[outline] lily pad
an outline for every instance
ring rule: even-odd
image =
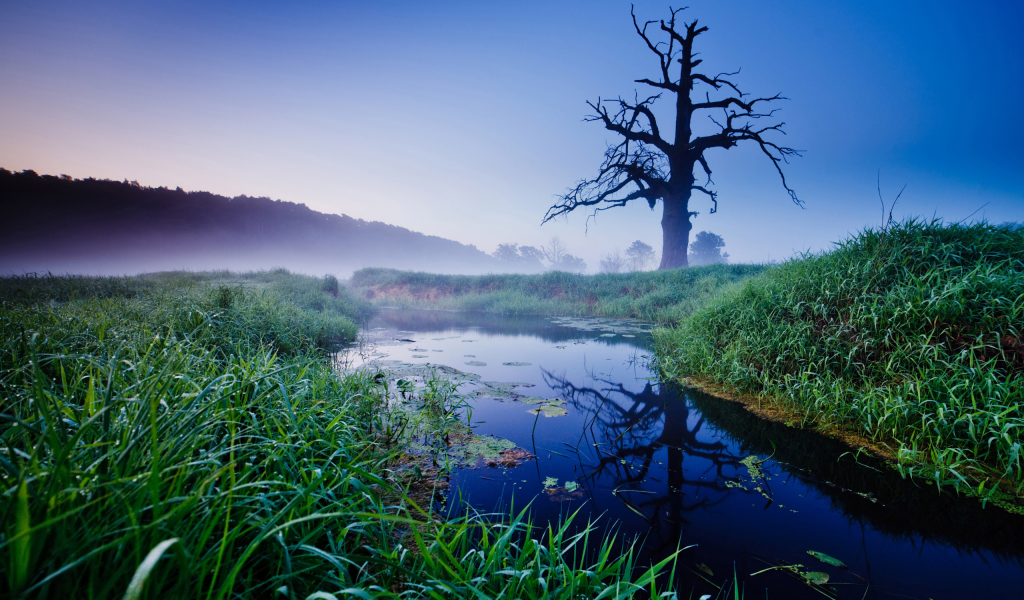
[[[471,358],[476,358],[476,356],[474,355],[464,355],[464,357]]]
[[[824,563],[838,567],[845,570],[847,567],[843,562],[835,558],[824,553],[811,550],[806,552],[813,557]]]
[[[578,483],[574,481],[566,481],[564,486],[567,492],[571,493],[575,491],[578,487]]]
[[[554,417],[565,416],[567,413],[567,409],[556,405],[545,404],[526,412],[536,415],[538,414],[542,414],[546,417]]]
[[[470,366],[476,366],[480,367],[487,366],[487,362],[477,361],[473,360],[475,361],[468,361],[464,363],[465,365]]]
[[[828,573],[817,571],[810,571],[802,575],[808,584],[822,585],[828,583],[829,579]]]
[[[502,363],[505,366],[532,366],[532,363],[526,362],[506,362]]]
[[[426,355],[413,355],[412,358],[427,358],[430,356]]]
[[[481,381],[480,384],[492,389],[496,390],[509,392],[518,387],[535,387],[535,384],[519,382],[507,382],[485,381]]]

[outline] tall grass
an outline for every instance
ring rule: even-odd
[[[743,392],[766,395],[792,404],[810,419],[842,424],[891,445],[902,470],[914,476],[985,496],[999,482],[1019,500],[1024,496],[1024,406],[1024,348],[1020,331],[1024,320],[1024,230],[986,225],[945,225],[938,222],[909,221],[883,230],[865,230],[826,253],[804,256],[763,273],[698,310],[676,328],[656,335],[660,366],[669,377],[701,377]]]
[[[669,563],[635,571],[631,552],[620,553],[614,539],[591,540],[592,528],[567,522],[555,528],[532,528],[523,510],[494,524],[478,516],[440,524],[405,497],[392,476],[395,454],[382,439],[392,398],[383,378],[364,373],[339,377],[324,354],[336,337],[322,332],[332,318],[297,306],[270,291],[216,284],[186,286],[150,278],[106,280],[55,278],[41,281],[4,280],[0,324],[0,587],[11,598],[340,598],[345,596],[422,598],[501,597],[633,597],[665,584],[657,576]]]
[[[671,322],[683,318],[726,286],[762,272],[767,268],[760,265],[712,265],[679,270],[612,274],[582,275],[555,271],[537,275],[510,275],[458,276],[379,269],[364,269],[356,272],[350,282],[356,294],[381,305],[484,311],[508,315],[541,314],[624,317],[663,322]]]

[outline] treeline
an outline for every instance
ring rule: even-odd
[[[360,268],[374,266],[447,272],[480,273],[496,270],[497,261],[476,247],[382,223],[314,211],[302,204],[245,195],[230,198],[208,192],[141,186],[135,182],[41,175],[29,170],[16,173],[0,168],[0,273],[32,272],[127,273],[171,269],[251,269],[275,267],[320,274],[330,272],[343,275]]]

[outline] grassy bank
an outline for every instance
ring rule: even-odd
[[[743,283],[697,310],[677,327],[657,334],[657,350],[662,370],[671,377],[694,377],[739,392],[776,400],[803,414],[807,423],[835,423],[891,446],[902,471],[932,482],[987,496],[997,483],[1019,501],[1024,498],[1024,384],[1024,351],[1021,329],[1024,324],[1024,231],[1007,227],[948,225],[916,221],[860,233],[829,252],[793,260]]]
[[[541,314],[548,315],[627,317],[659,322],[672,322],[684,317],[729,285],[765,271],[765,267],[758,265],[713,265],[680,270],[613,274],[583,275],[560,272],[550,272],[538,275],[507,275],[457,276],[379,269],[364,269],[355,273],[350,283],[356,295],[382,305],[394,306],[483,311],[509,315]]]
[[[389,408],[395,398],[382,379],[369,374],[339,377],[324,352],[352,335],[355,312],[345,308],[331,282],[277,272],[268,274],[169,274],[138,278],[7,278],[0,281],[0,578],[4,598],[331,598],[596,597],[630,597],[642,590],[651,591],[658,568],[638,570],[616,541],[590,538],[592,529],[570,520],[562,527],[533,529],[519,512],[487,526],[478,516],[441,524],[416,507],[393,476],[399,450],[389,439]]]

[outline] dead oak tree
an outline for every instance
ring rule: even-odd
[[[783,122],[761,126],[762,119],[771,119],[775,111],[762,107],[785,98],[780,95],[750,98],[730,79],[738,73],[721,73],[713,77],[694,71],[703,60],[695,58],[693,46],[696,37],[708,29],[693,21],[677,31],[677,16],[685,9],[672,9],[669,21],[648,21],[641,26],[631,10],[636,31],[660,62],[660,78],[653,80],[646,78],[635,81],[664,91],[645,99],[587,102],[595,113],[584,120],[599,122],[622,138],[618,144],[609,146],[597,177],[581,181],[548,210],[542,224],[581,207],[594,207],[594,212],[622,206],[634,200],[646,200],[653,211],[660,199],[663,205],[663,248],[660,270],[687,266],[687,250],[692,218],[699,213],[689,210],[693,191],[704,193],[711,201],[710,213],[717,212],[717,193],[711,189],[711,170],[705,153],[714,148],[729,149],[742,142],[753,142],[771,160],[793,202],[802,207],[802,202],[787,184],[782,168],[790,156],[799,156],[797,151],[765,139],[771,133],[782,133]],[[675,95],[675,130],[672,138],[666,140],[652,109],[653,103],[665,93]],[[723,111],[718,120],[709,115],[717,130],[708,135],[695,136],[692,127],[694,117],[710,109]],[[699,185],[694,174],[697,164],[703,170],[707,181]],[[669,41],[654,41],[655,24]],[[711,99],[714,92],[724,92],[725,98]],[[701,86],[706,88],[703,101],[700,97]]]

